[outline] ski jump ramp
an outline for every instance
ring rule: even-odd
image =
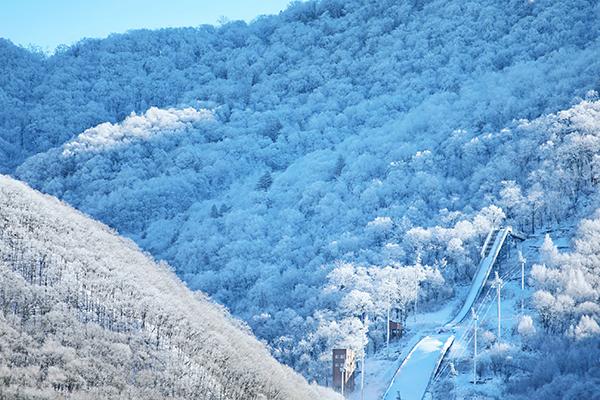
[[[480,294],[502,248],[512,231],[511,226],[502,229],[492,230],[486,239],[481,252],[482,259],[473,280],[463,306],[451,321],[442,326],[439,333],[424,336],[413,348],[399,367],[383,397],[383,400],[421,400],[425,394],[431,380],[435,375],[445,355],[455,339],[453,331],[457,324],[463,321],[470,311]]]
[[[395,400],[399,398],[403,400],[421,400],[427,389],[430,382],[442,361],[443,357],[454,341],[454,335],[450,333],[443,333],[425,336],[416,344],[398,369],[393,379],[384,396],[384,400]]]

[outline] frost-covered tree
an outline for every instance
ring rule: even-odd
[[[533,298],[534,314],[523,316],[519,322],[517,331],[523,337],[525,353],[516,354],[516,366],[523,372],[523,377],[518,386],[508,386],[508,392],[517,399],[534,398],[550,393],[557,398],[593,397],[590,392],[598,389],[593,377],[594,366],[599,356],[600,328],[597,321],[600,316],[600,288],[596,267],[600,249],[596,246],[598,235],[598,219],[596,214],[593,219],[583,220],[580,224],[572,249],[568,252],[559,252],[547,234],[540,249],[540,257],[548,265],[534,265],[531,274],[531,281],[536,289]],[[578,381],[587,382],[585,387],[577,386]]]

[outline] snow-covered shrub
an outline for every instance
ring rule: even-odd
[[[521,317],[520,318],[517,326],[517,330],[518,334],[524,337],[528,337],[531,336],[536,333],[536,330],[533,321],[532,317],[529,315],[525,315]]]
[[[583,315],[576,326],[571,328],[568,333],[577,340],[581,340],[587,338],[600,335],[600,327],[593,317]]]

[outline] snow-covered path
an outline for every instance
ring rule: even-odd
[[[403,400],[421,400],[425,394],[431,379],[435,374],[444,356],[454,340],[454,331],[456,326],[466,317],[479,295],[506,240],[512,229],[508,227],[492,233],[484,245],[483,258],[474,277],[463,306],[453,319],[443,326],[440,333],[425,336],[415,345],[398,369],[384,395],[383,400],[395,400],[399,398]],[[489,240],[489,247],[485,248]]]

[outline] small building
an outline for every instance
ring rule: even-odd
[[[401,322],[398,322],[390,320],[388,326],[390,339],[398,338],[402,337],[403,333],[403,326]]]
[[[353,391],[355,386],[355,381],[354,383],[356,365],[354,352],[350,349],[333,349],[333,369],[332,373],[333,379],[332,381],[334,389],[341,390],[343,381],[344,393]]]

